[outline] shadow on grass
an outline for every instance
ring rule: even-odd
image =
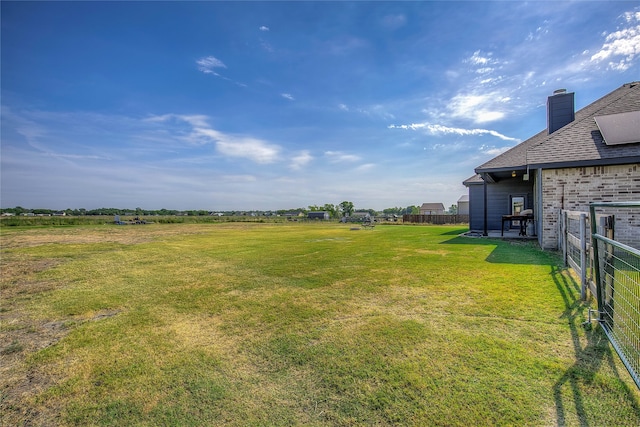
[[[535,241],[514,241],[484,238],[480,239],[463,236],[459,236],[441,243],[444,244],[468,245],[473,246],[492,246],[496,248],[487,256],[486,261],[491,263],[512,264],[543,265],[552,265],[556,263],[551,257],[553,257],[552,253],[542,251]]]
[[[439,235],[453,235],[457,236],[461,235],[461,234],[469,231],[469,229],[467,228],[461,228],[459,229],[458,229],[442,233]]]
[[[566,401],[567,397],[563,396],[562,388],[569,385],[577,420],[580,426],[600,425],[605,420],[591,420],[585,404],[585,393],[596,380],[596,375],[603,363],[607,364],[617,379],[620,379],[620,373],[616,366],[615,361],[617,355],[613,353],[606,337],[600,328],[593,328],[583,323],[586,319],[584,313],[589,307],[579,299],[580,291],[580,285],[570,276],[562,273],[560,268],[554,267],[551,273],[555,284],[565,304],[565,310],[561,317],[568,321],[570,329],[576,360],[574,364],[562,375],[554,385],[553,390],[556,412],[556,422],[558,426],[574,425],[573,417],[568,418]],[[635,415],[640,413],[640,406],[632,391],[624,382],[620,381],[621,394],[631,407]],[[582,347],[578,328],[586,327],[587,346]],[[601,413],[609,413],[616,410],[613,397],[608,408],[599,408]],[[640,420],[640,415],[634,420],[629,419],[630,425],[636,425]],[[606,406],[608,402],[597,402],[602,406]]]

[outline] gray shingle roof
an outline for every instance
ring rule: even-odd
[[[468,185],[479,184],[483,184],[484,182],[482,179],[480,174],[476,174],[463,181],[463,185],[468,186]]]
[[[536,168],[571,167],[594,165],[616,164],[632,162],[640,162],[640,143],[611,146],[606,145],[593,116],[613,114],[640,110],[640,81],[624,85],[582,109],[576,112],[574,121],[550,135],[544,130],[511,149],[476,168],[475,172],[490,172],[511,169],[521,169],[528,166]]]
[[[444,206],[443,203],[423,203],[420,208],[422,210],[429,210],[433,211],[438,210],[444,210]]]

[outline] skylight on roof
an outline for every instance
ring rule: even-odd
[[[607,145],[614,145],[634,143],[640,142],[640,111],[628,112],[594,117],[597,125]]]

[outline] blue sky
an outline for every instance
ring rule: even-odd
[[[352,201],[356,208],[383,208],[441,201],[447,208],[467,192],[462,183],[481,164],[546,127],[546,99],[558,87],[575,93],[577,110],[622,85],[640,78],[640,8],[638,2],[587,1],[569,2],[378,2],[1,2],[1,206],[51,209],[117,207],[153,209],[270,210]]]

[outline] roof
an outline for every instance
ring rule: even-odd
[[[469,195],[462,195],[458,200],[457,202],[459,203],[462,202],[469,202]]]
[[[420,208],[422,210],[433,210],[431,211],[438,210],[444,210],[444,206],[443,203],[423,203]]]
[[[474,185],[483,184],[484,182],[480,174],[475,174],[464,181],[463,180],[463,185],[467,186],[468,187],[470,185]]]
[[[640,143],[609,145],[605,143],[594,117],[636,111],[640,111],[640,81],[626,84],[576,112],[575,120],[550,135],[545,129],[527,140],[476,168],[475,172],[495,172],[529,167],[536,168],[551,168],[617,164],[640,162]],[[465,180],[465,184],[474,184],[475,176]]]

